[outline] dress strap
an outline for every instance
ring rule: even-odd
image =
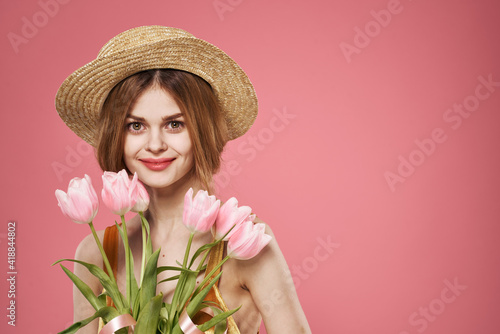
[[[116,225],[110,225],[105,230],[103,242],[103,248],[105,252],[113,272],[115,279],[117,275],[118,259],[118,254],[119,234]],[[113,306],[112,299],[108,296],[106,296],[107,306]],[[108,274],[107,270],[105,265],[103,264],[104,271]]]
[[[219,244],[214,247],[210,250],[209,258],[207,263],[207,267],[205,273],[205,278],[217,265],[217,264],[221,262],[224,256],[225,242],[220,242]],[[213,275],[213,277],[214,277],[220,273],[221,269],[220,267]],[[219,286],[219,282],[216,282],[215,286]]]
[[[211,249],[205,273],[205,277],[214,269],[216,265],[222,261],[224,254],[225,246],[226,242],[221,242],[215,246]],[[205,299],[206,301],[210,301],[218,304],[223,311],[227,311],[229,310],[221,296],[220,292],[218,288],[220,279],[212,288],[207,295]],[[241,334],[232,316],[227,318],[227,326],[229,334]],[[206,318],[201,310],[195,317],[199,317],[200,320]],[[221,271],[220,267],[213,275],[209,282]],[[214,333],[214,329],[212,328],[204,333],[209,334]]]
[[[110,225],[105,230],[103,242],[103,247],[107,257],[108,257],[109,262],[115,276],[116,278],[117,270],[118,254],[118,250],[119,234],[116,225]],[[106,268],[103,264],[104,272],[108,273]]]

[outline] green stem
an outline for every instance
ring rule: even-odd
[[[97,235],[92,221],[89,224],[90,227],[95,240],[97,244],[103,258],[103,260],[109,276],[116,285],[116,281],[114,275],[107,257],[102,245]]]
[[[185,254],[183,264],[183,268],[186,268],[188,259],[191,246],[194,235],[194,232],[191,232],[188,242],[188,243]]]
[[[173,319],[177,310],[179,302],[179,296],[184,293],[184,289],[187,272],[181,272],[178,281],[177,285],[175,289],[171,304],[168,322],[169,322],[169,328],[173,328]],[[194,232],[191,232],[190,235],[187,246],[183,262],[183,268],[186,268],[190,250],[192,242],[194,236]],[[182,307],[185,305],[181,305],[181,309]]]
[[[141,218],[142,234],[142,252],[141,269],[141,273],[139,286],[142,286],[142,282],[143,280],[146,262],[146,246],[147,240],[145,224],[144,224],[143,220],[144,218],[142,210],[139,214]]]
[[[131,305],[134,302],[131,300],[132,296],[132,288],[128,278],[129,278],[131,274],[130,257],[130,250],[128,242],[128,236],[125,219],[124,215],[121,215],[121,219],[123,228],[123,234],[124,238],[123,239],[125,250],[126,273],[127,280],[126,281],[126,287],[127,299]]]
[[[199,291],[208,281],[208,280],[212,278],[212,277],[215,273],[230,257],[228,256],[226,256],[222,261],[215,266],[209,274],[205,276],[204,280],[199,284],[197,288],[193,294],[194,297]]]
[[[169,314],[168,321],[169,325],[168,326],[169,328],[173,328],[174,324],[174,319],[175,315],[178,310],[178,305],[179,295],[183,292],[185,284],[186,275],[185,273],[181,273],[174,291],[174,295],[173,295]]]
[[[198,271],[199,272],[203,266],[204,263],[209,253],[210,249],[207,249],[204,254],[202,259],[196,271]]]

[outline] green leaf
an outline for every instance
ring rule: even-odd
[[[220,321],[215,325],[214,330],[214,334],[223,334],[227,329],[227,321]],[[212,305],[209,306],[215,316],[223,313],[224,312],[217,303],[210,301],[204,301]]]
[[[242,307],[238,307],[238,308],[221,313],[215,316],[211,319],[198,327],[202,332],[206,331],[220,322],[226,319],[237,311]]]
[[[223,240],[221,239],[217,240],[214,241],[214,242],[204,245],[197,249],[193,256],[193,257],[189,263],[188,269],[189,267],[190,269],[196,259],[206,250],[208,250],[215,246]]]
[[[106,291],[106,293],[110,296],[120,312],[124,313],[128,312],[128,307],[124,307],[126,305],[124,296],[121,294],[116,284],[110,280],[109,276],[100,268],[98,266],[81,261],[72,259],[63,259],[56,262],[55,264],[64,261],[69,261],[81,264],[87,268],[91,274],[98,278],[100,282]]]
[[[176,316],[176,312],[179,311],[180,313],[179,307],[179,298],[184,287],[186,279],[187,278],[185,274],[181,274],[177,284],[175,288],[174,293],[172,299],[169,315],[169,327],[174,325],[175,320]],[[181,310],[183,306],[183,304],[180,308]]]
[[[191,267],[197,257],[201,255],[202,252],[208,249],[213,247],[223,241],[224,238],[234,229],[236,225],[233,225],[226,233],[225,235],[224,235],[219,239],[214,240],[212,243],[206,244],[200,247],[195,253],[192,258],[188,267],[189,268]]]
[[[196,287],[196,283],[197,275],[194,273],[189,273],[187,275],[183,290],[182,289],[181,293],[179,297],[179,304],[181,311],[184,307],[184,306],[190,297],[193,293],[194,288]]]
[[[158,284],[165,282],[174,280],[179,279],[180,275],[175,275],[158,282]]]
[[[75,333],[81,328],[85,326],[91,322],[95,319],[101,317],[101,318],[105,318],[112,319],[120,315],[114,307],[106,306],[97,311],[95,314],[90,317],[74,323],[74,324],[67,328],[61,332],[58,333],[61,334],[70,334]]]
[[[160,294],[154,297],[147,303],[145,307],[141,312],[138,319],[137,323],[135,327],[135,333],[146,334],[156,334],[159,320],[160,312],[162,306],[162,302],[163,296],[160,292]]]
[[[101,300],[97,297],[89,286],[85,283],[76,275],[61,264],[60,265],[63,270],[89,302],[93,306],[96,311],[103,307],[107,306],[106,305],[105,300],[103,304]]]
[[[141,264],[141,268],[140,281],[139,283],[142,287],[142,283],[144,279],[144,273],[147,261],[153,253],[152,248],[152,243],[150,233],[149,223],[144,216],[142,211],[140,210],[139,215],[141,219],[142,231],[141,230],[142,236],[142,245]]]
[[[101,304],[106,305],[106,296],[108,296],[104,293],[101,293],[98,297],[100,303],[103,303]]]
[[[220,321],[220,322],[216,324],[214,330],[214,334],[222,334],[226,331],[227,327],[227,321]],[[218,315],[224,312],[223,311],[217,307],[211,307],[213,306],[209,307],[213,310],[214,314],[214,315]]]
[[[213,285],[221,277],[219,276],[223,273],[219,273],[217,277],[212,281],[210,283],[207,287],[200,291],[199,295],[192,299],[190,303],[186,306],[186,311],[191,319],[198,311],[199,311],[206,306],[203,300],[206,296]],[[213,318],[205,323],[196,327],[202,331],[205,331],[222,321],[237,311],[241,306],[236,309],[221,313],[217,315]],[[178,322],[172,330],[171,334],[183,334]]]
[[[198,287],[197,288],[194,293],[195,295],[199,292],[200,288],[204,286],[209,280],[211,280],[216,271],[229,259],[229,256],[227,256],[213,268],[210,273],[205,275],[205,277]]]
[[[199,248],[194,254],[189,264],[188,268],[190,268],[191,267],[198,256],[201,255],[202,252],[211,248],[217,244],[216,242],[212,242],[214,243],[206,244],[204,245]]]
[[[222,274],[221,271],[206,287],[200,290],[197,294],[193,296],[191,300],[186,307],[186,311],[191,318],[200,310],[205,307],[204,299],[210,290],[213,286],[218,280]],[[178,323],[177,323],[172,330],[172,334],[182,334],[181,330]]]
[[[134,301],[133,300],[132,315],[133,317],[136,321],[140,311],[140,299],[141,289],[139,289],[138,294],[137,292],[136,297]]]
[[[140,308],[143,309],[150,300],[156,295],[157,279],[157,273],[156,269],[159,255],[161,250],[159,249],[154,252],[148,260],[146,265],[144,279],[141,287],[140,294]]]
[[[168,306],[170,306],[170,304],[163,303],[163,305],[160,311],[160,316],[166,319],[168,318]]]
[[[164,302],[163,305],[161,309],[160,310],[160,314],[158,326],[158,330],[162,333],[167,333],[168,319],[168,311]]]
[[[222,274],[222,272],[220,272],[209,284],[198,293],[195,295],[193,297],[186,307],[186,311],[187,311],[189,316],[191,317],[202,308],[202,304],[206,296],[212,287],[218,280]]]
[[[157,268],[157,273],[161,273],[161,272],[169,270],[174,271],[179,271],[193,273],[198,273],[198,271],[195,271],[188,269],[180,267],[172,266],[162,266]]]
[[[139,289],[137,281],[135,277],[133,267],[134,269],[134,264],[133,257],[131,251],[130,252],[131,274],[129,275],[128,280],[131,287],[131,297],[130,308],[133,308],[133,305],[138,296],[138,293]]]
[[[150,229],[149,224],[147,220],[141,212],[140,215],[142,224],[145,228],[147,233],[146,252],[146,259],[149,259],[153,252],[152,243],[150,236]]]

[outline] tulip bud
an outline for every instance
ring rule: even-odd
[[[103,181],[103,187],[101,195],[104,203],[113,213],[121,216],[132,209],[136,203],[138,195],[137,181],[137,175],[135,172],[132,181],[125,170],[122,170],[117,173],[105,171],[102,177]]]
[[[224,239],[226,242],[240,224],[247,219],[248,219],[251,212],[251,208],[247,206],[238,207],[238,202],[236,198],[232,197],[221,206],[219,210],[217,218],[215,223],[216,231],[215,235],[216,239],[218,239],[225,235],[234,225],[235,227]]]
[[[149,205],[149,195],[143,184],[139,181],[137,183],[137,188],[138,194],[137,198],[136,203],[132,209],[131,210],[131,211],[136,212],[143,212],[147,210]]]
[[[58,205],[64,214],[76,223],[85,224],[91,223],[98,211],[98,199],[95,191],[93,187],[89,176],[85,175],[83,179],[79,178],[73,178],[69,184],[67,193],[61,190],[56,190],[55,194],[58,201]]]
[[[254,257],[269,243],[272,237],[266,234],[265,233],[265,224],[261,223],[254,224],[252,221],[248,220],[238,226],[229,239],[227,246],[229,257],[242,260],[250,259]]]
[[[183,217],[183,224],[192,232],[200,232],[204,233],[210,230],[214,223],[218,213],[220,205],[220,201],[214,196],[209,196],[207,191],[200,190],[193,199],[192,197],[194,189],[190,188],[185,195]]]

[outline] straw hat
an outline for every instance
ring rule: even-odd
[[[257,115],[257,98],[252,84],[241,68],[225,53],[213,45],[192,35],[184,30],[160,26],[144,26],[131,29],[116,36],[103,46],[96,59],[72,73],[61,85],[56,96],[56,108],[60,116],[70,129],[87,142],[95,146],[95,133],[97,129],[97,122],[102,105],[111,89],[122,80],[138,72],[151,69],[174,69],[183,70],[199,76],[211,85],[219,102],[227,124],[230,139],[234,139],[244,134],[253,123]]]

